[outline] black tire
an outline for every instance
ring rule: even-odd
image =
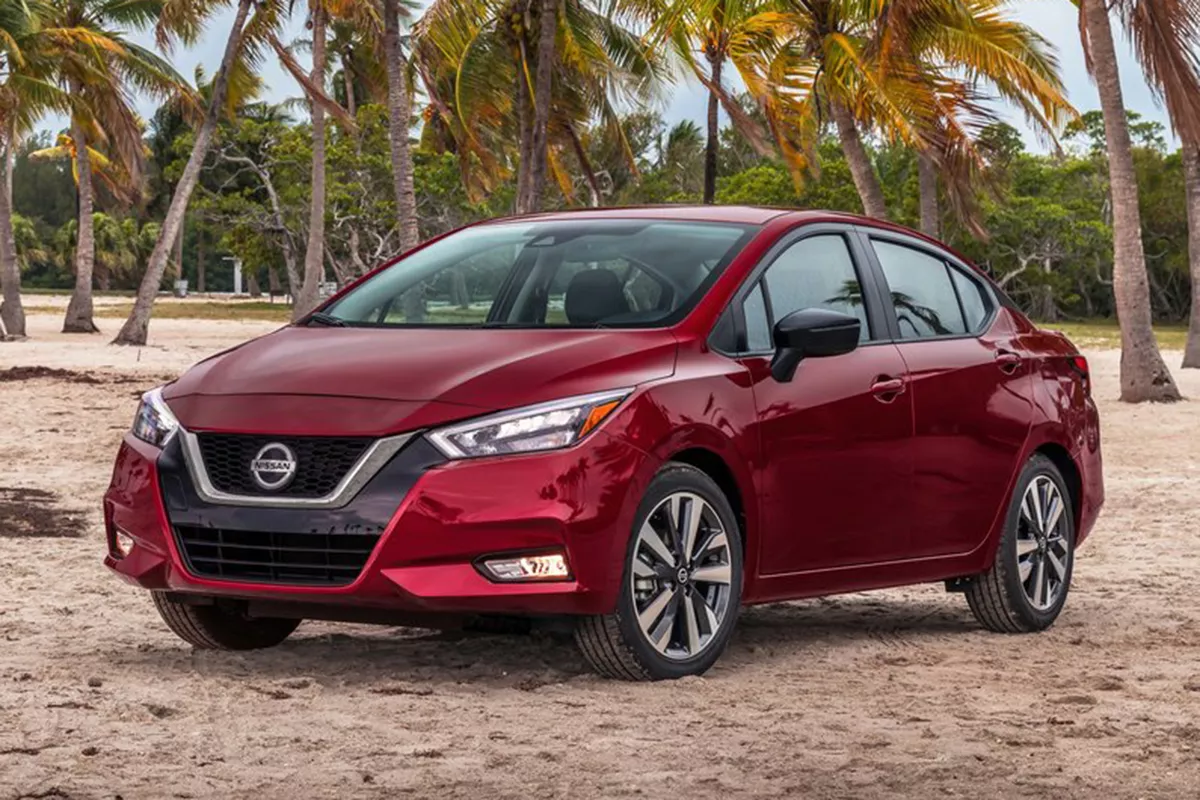
[[[661,468],[652,481],[639,506],[627,547],[617,605],[614,613],[581,618],[576,622],[575,635],[577,644],[585,658],[595,671],[607,677],[633,681],[672,679],[702,674],[714,664],[726,646],[734,628],[740,607],[743,561],[742,544],[737,519],[726,496],[709,476],[697,468],[682,463],[670,462]],[[718,517],[727,539],[727,549],[724,553],[729,566],[729,584],[724,615],[715,631],[710,631],[708,641],[694,657],[670,658],[656,650],[639,626],[631,573],[638,544],[638,531],[663,501],[678,492],[687,492],[701,497]]]
[[[243,651],[274,647],[286,640],[302,621],[297,619],[251,618],[234,610],[217,605],[196,605],[175,601],[164,592],[152,592],[153,601],[158,612],[171,631],[182,640],[198,649]]]
[[[1026,464],[1017,482],[992,567],[969,584],[965,592],[970,609],[981,625],[992,631],[1004,633],[1023,633],[1044,630],[1056,621],[1066,601],[1074,568],[1075,515],[1070,493],[1059,470],[1051,460],[1040,454],[1035,454]],[[1037,532],[1022,520],[1022,504],[1032,483],[1043,478],[1054,484],[1065,507],[1053,531],[1058,531],[1066,554],[1065,573],[1060,582],[1057,596],[1044,608],[1038,608],[1027,592],[1027,584],[1021,580],[1018,559],[1018,538],[1037,537]],[[1053,564],[1040,549],[1030,553],[1034,566],[1028,579],[1035,579],[1038,559],[1043,560],[1043,569],[1054,570]],[[1061,564],[1063,558],[1056,556]]]

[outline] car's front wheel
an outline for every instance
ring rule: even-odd
[[[707,474],[689,465],[671,462],[664,466],[653,479],[640,506],[627,550],[617,609],[611,614],[582,618],[576,626],[576,641],[591,666],[605,676],[629,680],[659,680],[701,674],[713,665],[729,640],[739,610],[742,581],[742,545],[736,518],[724,493]]]
[[[1012,633],[1038,631],[1049,627],[1059,615],[1066,601],[1073,570],[1075,533],[1075,518],[1070,496],[1060,471],[1050,459],[1038,453],[1028,461],[1018,480],[992,567],[966,587],[966,598],[976,619],[989,630]]]
[[[284,642],[298,626],[301,620],[293,619],[249,617],[234,608],[215,604],[203,605],[181,602],[162,592],[152,592],[153,601],[160,616],[174,634],[187,643],[198,649],[223,650],[252,650],[272,647]]]

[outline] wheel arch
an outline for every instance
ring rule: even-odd
[[[742,540],[743,556],[746,549],[747,530],[745,505],[741,490],[733,473],[729,466],[721,456],[713,450],[698,446],[688,448],[671,454],[668,460],[689,465],[705,473],[715,482],[725,495],[735,514]]]
[[[655,455],[664,462],[673,461],[687,464],[703,472],[715,482],[725,495],[734,511],[742,541],[743,565],[743,597],[750,596],[758,570],[758,507],[756,491],[750,468],[728,437],[717,431],[701,425],[679,432],[655,448]]]
[[[1031,456],[1039,454],[1049,459],[1056,467],[1062,476],[1067,488],[1072,510],[1073,520],[1078,531],[1082,512],[1082,477],[1078,466],[1068,450],[1062,445],[1056,442],[1051,441],[1042,443],[1032,451]]]

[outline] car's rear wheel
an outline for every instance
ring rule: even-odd
[[[990,570],[977,578],[966,589],[966,598],[976,619],[989,630],[1013,633],[1043,630],[1054,622],[1065,604],[1073,571],[1075,532],[1075,517],[1069,493],[1060,471],[1050,459],[1038,453],[1027,462],[1015,489],[993,565]]]
[[[273,647],[283,642],[298,626],[301,620],[292,619],[247,617],[235,607],[214,604],[206,605],[191,604],[175,600],[163,592],[152,592],[153,601],[158,612],[171,631],[181,639],[196,648],[216,650],[251,650]]]
[[[591,666],[605,676],[629,680],[659,680],[701,674],[713,665],[729,640],[739,610],[742,581],[742,545],[736,518],[726,496],[707,474],[691,466],[673,462],[664,466],[653,479],[640,505],[626,555],[618,603],[615,613],[581,619],[576,626],[576,641]]]

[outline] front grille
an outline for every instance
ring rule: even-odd
[[[206,472],[211,483],[218,490],[229,494],[317,498],[330,494],[372,443],[373,439],[360,437],[277,437],[249,435],[200,433],[197,437]],[[293,451],[297,467],[294,479],[282,490],[265,491],[254,481],[249,466],[262,448],[271,443],[282,443]]]
[[[333,586],[350,584],[357,578],[379,539],[377,534],[274,533],[189,526],[175,526],[176,537],[189,570],[196,576],[230,581]]]

